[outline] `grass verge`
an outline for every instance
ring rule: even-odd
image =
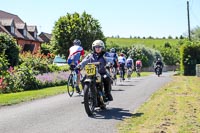
[[[168,84],[158,91],[152,95],[150,99],[145,103],[135,112],[131,118],[125,120],[119,124],[118,129],[120,133],[158,133],[187,133],[200,132],[200,87],[199,89],[200,83],[200,78],[195,77],[175,76],[172,82]]]
[[[0,106],[10,105],[15,104],[22,102],[30,101],[36,99],[43,98],[49,96],[58,95],[56,94],[66,93],[67,91],[67,87],[65,86],[60,86],[58,87],[51,87],[39,90],[27,91],[15,93],[4,94],[0,94]]]

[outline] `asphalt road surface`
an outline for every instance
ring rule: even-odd
[[[59,95],[43,99],[36,100],[16,105],[5,107],[0,107],[0,133],[106,133],[113,133],[117,132],[117,126],[119,122],[128,117],[132,116],[132,112],[136,109],[143,103],[157,90],[162,86],[171,80],[171,75],[174,73],[163,73],[160,78],[155,75],[145,77],[133,78],[129,81],[127,80],[121,83],[117,81],[117,86],[113,86],[112,94],[115,101],[110,102],[106,110],[96,110],[95,115],[93,118],[88,117],[84,109],[84,105],[80,103],[83,101],[83,97],[76,94],[71,98],[66,94]]]

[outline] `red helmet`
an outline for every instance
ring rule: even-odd
[[[124,54],[122,53],[120,53],[120,56],[124,56]]]

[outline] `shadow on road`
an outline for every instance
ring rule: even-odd
[[[95,115],[94,118],[97,119],[108,119],[123,120],[125,118],[133,116],[133,114],[128,111],[130,110],[125,110],[121,108],[109,108],[105,110],[97,110]]]
[[[126,90],[120,89],[112,89],[112,91],[124,91]]]
[[[136,85],[128,84],[117,84],[117,86],[134,86]]]

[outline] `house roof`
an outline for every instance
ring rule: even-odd
[[[13,19],[0,19],[0,21],[1,25],[5,26],[9,26],[13,25],[14,21]]]
[[[18,16],[4,11],[0,10],[0,18],[3,19],[15,19],[13,20],[17,23],[24,23]]]
[[[0,32],[4,32],[10,35],[11,35],[6,29],[3,25],[0,24]]]
[[[15,24],[17,29],[22,29],[26,28],[27,29],[26,23],[17,23]]]
[[[42,34],[48,38],[50,40],[51,40],[52,34],[47,33],[43,32],[41,32],[40,35],[42,35]]]
[[[37,40],[41,42],[45,42],[39,37],[41,36],[37,36]]]
[[[7,33],[13,36],[14,37],[22,39],[36,41],[43,42],[43,41],[38,35],[35,39],[34,36],[32,36],[30,32],[35,32],[36,30],[36,34],[38,33],[37,28],[37,26],[27,26],[26,23],[25,23],[16,15],[0,10],[0,27],[2,31]],[[12,33],[7,30],[4,26],[9,26],[13,25],[14,23],[15,29],[15,33]],[[25,29],[25,27],[27,31],[27,35],[25,36],[21,33],[20,33],[19,29]]]
[[[34,31],[39,32],[37,30],[37,26],[27,26],[28,31],[32,32],[36,32]]]

